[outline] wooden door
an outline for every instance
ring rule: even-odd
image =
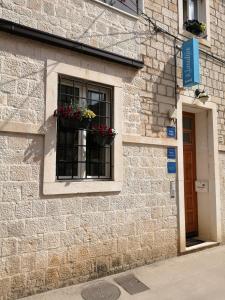
[[[195,115],[190,113],[183,113],[183,146],[184,168],[184,182],[185,214],[186,236],[189,237],[198,235],[198,222],[197,201],[197,194],[195,191],[196,169],[196,156],[195,133]]]

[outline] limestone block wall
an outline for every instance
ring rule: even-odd
[[[137,134],[153,137],[165,137],[165,128],[168,124],[167,112],[175,103],[175,91],[174,42],[172,38],[160,33],[156,34],[151,30],[149,32],[149,24],[140,15],[139,19],[128,16],[93,0],[56,1],[38,0],[2,0],[0,4],[0,17],[25,25],[62,36],[113,52],[138,59],[144,58],[145,66],[141,73],[141,77],[135,78],[135,82],[139,81],[137,89],[133,89],[135,99],[133,110],[125,108],[125,116],[124,129],[126,133]],[[212,100],[218,104],[218,129],[221,144],[225,144],[224,111],[224,65],[201,54],[201,73],[202,83],[200,88],[206,87]],[[145,12],[158,26],[183,39],[186,39],[178,33],[178,23],[179,15],[177,1],[157,0],[145,0]],[[211,32],[210,47],[201,46],[207,51],[224,58],[224,53],[220,45],[224,42],[225,35],[223,31],[224,25],[223,15],[224,7],[220,1],[213,1],[210,5],[210,28]],[[16,100],[24,103],[24,96],[28,93],[31,97],[38,98],[42,97],[33,77],[28,89],[23,81],[18,87],[18,93],[20,97]],[[16,89],[8,76],[7,69],[16,67],[17,62],[12,60],[4,66],[4,75],[2,80],[7,82],[5,89]],[[177,70],[178,84],[182,87],[181,76],[181,61],[178,53],[178,66]],[[42,66],[35,64],[28,67],[32,73],[39,72]],[[31,111],[28,116],[33,123],[37,118],[41,118],[41,114],[34,115]],[[188,90],[184,93],[193,98],[193,90]],[[11,117],[12,111],[3,112]],[[11,72],[10,76],[17,76],[17,74]],[[0,101],[5,101],[1,95]],[[35,93],[31,96],[33,89]]]
[[[168,118],[168,110],[175,106],[175,69],[173,40],[169,39],[162,35],[153,36],[141,46],[144,54],[144,58],[145,66],[141,73],[141,77],[146,81],[140,93],[141,99],[141,134],[145,136],[154,137],[166,137],[166,126],[170,125]]]
[[[224,16],[225,10],[224,3],[221,2],[217,0],[216,1],[210,2],[210,11],[211,41],[211,51],[215,54],[222,58],[225,58],[225,54],[223,50],[222,49],[221,44],[225,44],[225,36],[224,27],[225,23]]]
[[[145,84],[141,91],[141,134],[146,136],[155,137],[165,137],[165,128],[168,124],[168,110],[176,105],[175,96],[175,82],[174,39],[164,34],[155,34],[152,32],[146,40],[142,40],[141,52],[143,55],[145,66],[141,73],[141,77],[145,80]],[[225,141],[224,112],[224,97],[225,89],[224,80],[225,64],[217,61],[202,53],[200,55],[201,59],[200,63],[201,81],[200,89],[206,89],[210,96],[210,100],[216,103],[218,107],[218,127],[219,143],[224,145]],[[145,0],[145,11],[159,26],[183,40],[188,38],[179,34],[178,29],[179,12],[178,11],[177,1],[157,0],[150,1]],[[210,1],[210,25],[211,37],[209,46],[200,43],[201,48],[207,52],[224,59],[225,55],[222,46],[225,40],[224,23],[224,4],[219,1]],[[178,86],[183,87],[182,79],[181,54],[176,49],[177,57],[177,68]],[[194,91],[196,87],[192,88],[180,93],[194,99]],[[181,42],[177,41],[176,45],[181,46]]]
[[[169,192],[170,180],[174,180],[173,176],[168,176],[165,169],[166,155],[166,149],[148,146],[124,145],[123,151],[124,161],[124,182],[122,194],[112,195],[54,196],[43,196],[41,188],[43,160],[43,137],[38,135],[1,133],[0,182],[0,299],[15,299],[46,290],[60,287],[105,275],[173,256],[177,255],[177,208],[175,199],[170,199]]]
[[[80,56],[69,51],[61,51],[54,47],[50,47],[37,43],[3,33],[0,33],[0,37],[2,42],[0,49],[0,76],[1,80],[0,91],[0,120],[5,121],[21,122],[39,126],[41,131],[44,124],[45,111],[46,63],[48,59],[65,62],[69,64],[73,63],[87,65],[87,67],[99,72],[108,72],[113,75],[123,72],[124,82],[123,96],[121,107],[124,113],[124,133],[141,134],[141,120],[140,109],[141,111],[140,89],[145,83],[136,70],[117,65],[117,72],[108,61],[103,67],[99,63],[100,61],[90,57]],[[79,59],[82,57],[83,61]]]
[[[220,145],[225,145],[225,134],[224,115],[225,103],[224,98],[225,92],[224,85],[224,81],[225,63],[220,63],[214,60],[209,59],[206,55],[202,54],[200,59],[201,73],[201,83],[198,87],[202,90],[205,89],[210,97],[210,101],[214,102],[217,106],[217,110],[218,114],[217,115],[218,141]],[[197,87],[193,87],[195,88],[185,90],[182,94],[192,98],[194,103],[194,92]],[[180,67],[178,72],[181,74],[182,70],[181,69],[181,62],[179,62]],[[181,82],[181,80],[178,81]]]
[[[146,83],[141,92],[141,118],[142,122],[141,129],[142,135],[153,137],[166,137],[166,128],[169,124],[168,117],[168,112],[175,104],[175,90],[174,43],[173,39],[163,34],[155,34],[152,30],[148,40],[144,40],[141,48],[143,55],[145,66],[142,72],[142,77]],[[172,34],[178,36],[178,10],[177,1],[155,0],[145,0],[145,12],[157,25],[168,31]]]
[[[137,19],[133,17],[124,16],[124,14],[107,7],[93,0],[46,0],[2,0],[0,3],[0,17],[30,27],[78,41],[96,47],[134,58],[139,58],[139,46],[137,33],[140,32],[140,25]]]
[[[124,116],[123,132],[139,133],[140,127],[140,95],[136,93],[143,82],[138,72],[120,65],[101,61],[90,57],[59,49],[1,33],[0,57],[1,55],[0,78],[7,78],[0,84],[1,103],[0,121],[7,123],[18,122],[25,124],[29,131],[30,125],[36,125],[41,134],[0,132],[0,290],[1,300],[16,299],[31,294],[83,281],[123,270],[161,259],[177,255],[177,207],[175,198],[170,199],[170,181],[175,180],[175,176],[166,174],[166,147],[162,147],[128,144],[123,144],[123,162],[124,168],[122,192],[118,194],[80,195],[43,196],[42,190],[43,174],[44,121],[45,111],[46,65],[47,59],[58,61],[96,71],[122,77],[123,81],[123,98],[120,103]]]
[[[23,50],[23,43],[20,43],[21,49],[15,49],[12,51],[7,51],[12,48],[11,42],[12,38],[11,36],[7,37],[4,35],[6,43],[4,49],[0,49],[1,73],[0,102],[0,120],[8,120],[16,122],[31,123],[29,124],[40,125],[44,123],[45,103],[44,94],[45,96],[44,81],[45,65],[44,61],[37,58],[26,56],[26,49]],[[2,41],[4,40],[2,36]]]
[[[177,204],[175,198],[170,199],[170,181],[177,178],[166,173],[166,147],[147,146],[123,143],[123,188],[121,194],[112,194],[69,196],[42,196],[44,135],[38,135],[0,132],[0,300],[13,299],[97,277],[172,256],[177,255]],[[0,17],[29,26],[66,37],[133,58],[143,58],[145,67],[139,72],[129,68],[27,40],[0,32],[0,121],[9,122],[20,122],[27,126],[36,125],[43,133],[45,112],[46,68],[47,59],[58,61],[96,71],[122,77],[123,81],[123,98],[120,103],[123,114],[123,134],[129,134],[153,137],[165,137],[165,126],[169,125],[167,112],[175,103],[175,77],[173,40],[161,34],[152,34],[137,36],[137,31],[149,29],[143,19],[139,22],[134,18],[115,11],[92,0],[55,1],[35,0],[0,0]],[[224,144],[224,66],[206,57],[201,57],[202,88],[207,87],[212,101],[218,104],[218,127],[221,144]],[[178,25],[177,0],[145,0],[146,11],[160,26],[177,35]],[[223,29],[222,4],[215,0],[211,5],[212,46],[206,50],[221,56],[219,46],[214,38],[217,24]],[[222,215],[224,220],[223,156],[221,153],[221,181]],[[178,83],[181,84],[181,61],[178,54]],[[193,90],[185,90],[185,95],[193,98]]]

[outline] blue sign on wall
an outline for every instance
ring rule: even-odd
[[[183,72],[183,86],[186,87],[190,87],[200,83],[200,73],[199,68],[200,70],[199,63],[199,41],[193,38],[183,43],[182,48],[182,52]]]
[[[170,174],[175,174],[176,172],[176,162],[167,162],[167,172]]]
[[[167,158],[172,159],[176,159],[176,148],[172,147],[168,147],[167,150]]]
[[[171,126],[167,126],[167,137],[176,137],[176,128]]]

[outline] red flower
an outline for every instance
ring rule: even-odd
[[[93,125],[92,127],[93,133],[100,134],[98,135],[104,136],[108,136],[108,135],[112,136],[113,134],[113,129],[111,127],[107,127],[105,124],[101,124],[99,125]]]

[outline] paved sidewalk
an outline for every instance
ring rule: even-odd
[[[225,246],[221,246],[210,249],[156,263],[129,271],[86,283],[49,292],[29,297],[23,299],[30,300],[83,300],[81,296],[81,292],[84,288],[89,287],[97,282],[102,281],[110,282],[119,287],[121,294],[119,300],[204,300],[225,300]],[[126,274],[133,274],[141,281],[151,289],[135,295],[130,295],[113,280],[115,278]],[[102,298],[98,300],[108,300],[106,299]]]

